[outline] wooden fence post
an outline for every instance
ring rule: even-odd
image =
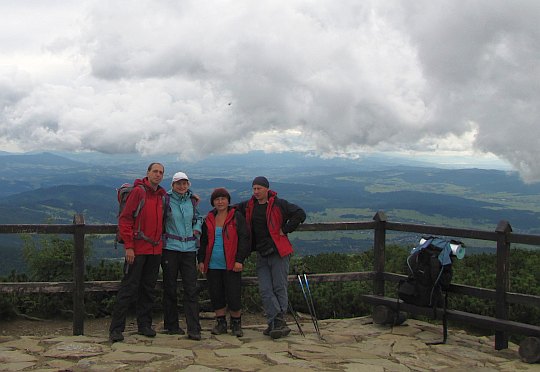
[[[373,218],[377,223],[374,232],[374,264],[375,278],[373,284],[373,291],[374,295],[381,296],[385,296],[385,283],[384,279],[385,261],[385,251],[386,229],[386,224],[387,218],[384,211],[378,211]]]
[[[509,289],[509,263],[510,243],[508,242],[507,235],[512,229],[508,221],[503,220],[498,223],[495,231],[498,235],[497,242],[497,261],[496,284],[496,304],[495,315],[497,319],[508,320],[508,305],[506,299],[506,295]],[[500,331],[495,331],[495,349],[500,350],[508,348],[508,336],[506,332]]]
[[[74,229],[74,246],[73,269],[73,335],[84,335],[84,319],[85,315],[84,296],[84,273],[85,269],[84,254],[85,236],[84,229],[85,225],[84,216],[81,214],[76,214],[73,219]]]

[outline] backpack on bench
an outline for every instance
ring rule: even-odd
[[[450,286],[453,274],[452,269],[453,259],[459,251],[458,257],[463,258],[463,243],[453,240],[447,240],[435,237],[427,237],[421,239],[419,245],[412,249],[411,253],[407,259],[407,264],[409,275],[407,279],[401,281],[398,285],[398,298],[409,304],[424,307],[429,307],[433,308],[433,319],[436,319],[437,313],[437,308],[443,308],[443,339],[442,343],[446,343],[447,333],[446,311],[447,307],[447,291]]]

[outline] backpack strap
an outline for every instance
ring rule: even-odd
[[[445,296],[444,294],[443,311],[442,321],[443,325],[443,337],[442,341],[438,341],[426,342],[426,345],[438,345],[447,343],[448,333],[447,310],[448,296],[448,292],[444,290]]]
[[[139,185],[139,186],[143,191],[143,198],[142,198],[133,214],[133,218],[136,219],[144,206],[146,198],[146,189],[143,185]],[[134,237],[136,240],[138,236],[142,235],[144,236],[141,231],[141,226],[142,222],[140,218],[137,229],[137,230]]]
[[[194,226],[197,222],[197,215],[196,217],[197,206],[199,202],[199,201],[193,194],[189,196],[192,204],[193,209],[192,226]]]
[[[144,186],[143,185],[139,185],[140,188],[142,188],[144,197],[142,198],[133,214],[134,219],[135,218],[137,217],[144,206],[146,197],[146,190]]]
[[[167,239],[172,239],[177,240],[183,242],[194,241],[198,239],[194,236],[188,237],[184,237],[168,233],[166,233],[164,234]]]
[[[142,232],[141,227],[142,221],[140,218],[137,230],[135,234],[134,235],[134,239],[143,240],[149,243],[153,246],[155,246],[159,244],[161,240],[162,239],[155,241],[153,240],[148,237]],[[144,197],[143,197],[134,213],[134,218],[136,218],[144,206],[146,197],[146,189],[143,184],[138,186],[142,188]],[[165,196],[161,199],[164,201]]]
[[[443,320],[443,339],[442,343],[445,344],[447,340],[448,334],[447,312],[448,295],[448,291],[444,291],[445,295],[444,296]]]
[[[165,232],[166,226],[166,220],[169,212],[170,206],[170,196],[167,192],[162,198],[163,219],[162,224],[163,228],[163,232]]]
[[[149,243],[153,246],[155,246],[159,244],[160,240],[156,241],[153,240],[146,236],[142,231],[139,231],[135,234],[134,239],[141,240],[143,240]]]
[[[396,311],[394,317],[394,323],[395,325],[399,317],[400,311],[400,300],[399,296],[400,295],[396,296]],[[396,294],[399,290],[399,286],[404,280],[402,279],[398,284],[396,287]]]

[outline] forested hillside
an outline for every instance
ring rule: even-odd
[[[194,163],[182,163],[174,159],[165,159],[166,175],[162,185],[166,188],[170,188],[170,175],[178,170],[184,170],[190,175],[193,191],[201,197],[200,210],[204,214],[210,209],[209,196],[215,187],[226,187],[231,193],[233,203],[251,197],[251,181],[254,176],[264,174],[270,179],[272,189],[276,190],[279,196],[298,204],[306,210],[310,222],[370,221],[378,210],[383,210],[390,220],[404,222],[493,231],[501,219],[509,221],[514,231],[533,234],[540,233],[540,184],[524,184],[515,173],[496,170],[474,169],[447,169],[399,164],[388,159],[323,159],[295,153],[268,154],[258,153],[213,157]],[[75,213],[83,213],[88,224],[102,223],[115,224],[117,211],[116,188],[123,183],[143,176],[148,160],[124,156],[109,157],[95,154],[22,154],[16,155],[3,153],[0,158],[0,224],[16,224],[71,223]],[[291,236],[300,255],[334,252],[356,253],[371,249],[372,239],[368,232],[295,233]],[[5,260],[0,269],[0,275],[5,275],[14,269],[21,272],[26,271],[21,252],[21,241],[18,235],[0,235],[0,250]],[[95,237],[92,261],[115,257],[111,236]],[[413,244],[419,237],[391,234],[388,241],[403,244]],[[490,247],[473,247],[470,252],[484,251]]]

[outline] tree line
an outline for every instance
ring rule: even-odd
[[[41,236],[23,235],[23,256],[27,266],[27,273],[19,273],[14,270],[8,275],[0,278],[2,282],[52,281],[73,281],[72,265],[74,249],[72,239],[65,239],[59,236]],[[310,284],[316,311],[319,318],[342,318],[370,315],[372,307],[361,299],[361,294],[372,294],[372,281],[348,281]],[[72,295],[67,293],[55,294],[10,294],[0,297],[0,319],[7,319],[19,316],[45,318],[72,317]],[[372,271],[374,259],[372,250],[359,253],[323,253],[315,255],[292,256],[289,274],[309,274]],[[510,257],[510,292],[540,295],[540,251],[513,248]],[[495,289],[496,263],[496,254],[483,253],[467,256],[461,260],[455,260],[453,266],[453,283]],[[493,301],[483,300],[468,296],[449,294],[449,308],[489,316],[495,316],[495,305]],[[87,265],[85,277],[86,281],[105,280],[121,280],[123,273],[122,261],[101,260],[97,265]],[[111,293],[87,293],[85,299],[87,317],[102,317],[111,315],[115,295]],[[386,249],[385,271],[407,274],[406,262],[410,249],[396,245],[389,245]],[[510,305],[509,319],[540,326],[540,309],[534,306]],[[243,289],[244,312],[263,312],[257,288],[246,285]],[[298,282],[291,282],[289,289],[290,300],[294,310],[308,314],[308,309]],[[245,263],[244,276],[255,276],[255,256],[253,253]],[[200,292],[201,311],[211,311],[207,292],[201,283]],[[386,283],[387,296],[395,297],[396,287],[395,283]],[[91,257],[92,243],[90,238],[85,249],[85,257]],[[160,292],[156,304],[156,313],[161,310]]]

